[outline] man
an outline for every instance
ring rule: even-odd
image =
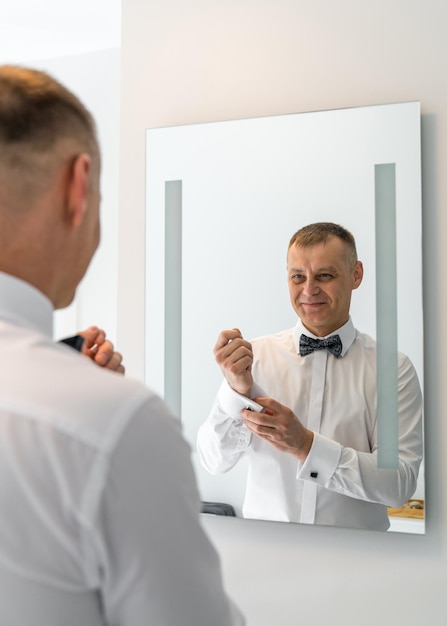
[[[315,223],[300,229],[290,240],[287,258],[288,285],[291,303],[298,316],[296,328],[247,342],[238,329],[226,330],[220,334],[215,347],[215,357],[226,379],[220,389],[210,415],[198,432],[198,451],[203,464],[212,474],[228,471],[246,451],[251,453],[243,511],[244,517],[386,530],[389,526],[386,505],[400,506],[414,493],[422,454],[422,401],[420,388],[414,368],[406,356],[399,354],[398,379],[399,469],[393,470],[377,468],[376,361],[376,344],[371,338],[355,329],[349,314],[352,291],[361,285],[364,267],[358,259],[353,236],[342,227],[331,223]]]
[[[243,624],[243,619],[223,591],[218,557],[199,523],[200,503],[190,460],[190,450],[182,437],[179,424],[159,398],[139,384],[117,375],[121,361],[97,328],[84,331],[86,358],[70,347],[52,341],[53,309],[68,306],[99,242],[99,149],[92,117],[75,96],[45,73],[14,67],[0,67],[0,387],[0,621],[1,625],[136,626],[155,624],[159,626],[198,626]]]

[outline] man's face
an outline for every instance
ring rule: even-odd
[[[323,337],[338,329],[348,321],[352,290],[357,288],[360,284],[363,276],[363,266],[358,260],[354,266],[350,263],[346,244],[339,237],[332,236],[324,243],[306,247],[292,245],[288,252],[287,265],[289,293],[292,305],[305,327],[316,336]]]

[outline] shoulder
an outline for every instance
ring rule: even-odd
[[[377,341],[368,334],[360,332],[358,329],[355,329],[355,337],[354,342],[360,347],[365,350],[368,350],[376,352],[377,348]]]
[[[252,343],[255,369],[262,364],[262,368],[274,368],[285,361],[289,362],[290,359],[296,359],[297,353],[293,336],[293,329],[287,329],[273,334],[261,336],[253,340]]]
[[[251,340],[251,342],[255,351],[267,351],[273,349],[280,349],[289,351],[291,348],[294,352],[293,327],[273,334],[263,335]]]
[[[77,394],[71,405],[63,402],[63,397],[60,397],[60,404],[65,404],[62,415],[69,425],[80,421],[83,425],[102,441],[106,434],[107,445],[111,446],[137,417],[143,415],[153,428],[159,429],[168,419],[174,421],[174,417],[160,397],[156,393],[139,382],[107,369],[100,367],[82,355],[69,353],[68,357],[72,361],[69,366],[70,375],[68,379],[63,375],[59,377],[59,383],[66,398],[73,398],[74,391],[69,384],[69,380],[76,381]]]
[[[354,346],[357,350],[361,350],[365,356],[367,356],[375,361],[377,357],[377,341],[369,335],[365,333],[362,333],[356,329],[355,336]],[[398,350],[397,353],[397,361],[399,372],[403,373],[404,372],[413,373],[415,370],[414,366],[408,355]]]
[[[36,421],[50,425],[55,430],[87,443],[104,451],[111,448],[135,417],[143,412],[153,424],[173,417],[160,398],[140,382],[98,366],[87,357],[65,345],[55,343],[46,338],[29,334],[24,342],[11,355],[11,364],[16,373],[6,374],[5,389],[13,403],[20,407],[21,414],[30,416]]]

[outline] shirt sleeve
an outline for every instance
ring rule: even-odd
[[[197,451],[202,464],[211,473],[216,474],[226,472],[234,466],[245,451],[250,447],[252,436],[240,414],[241,410],[248,407],[250,399],[234,391],[224,379],[219,390],[209,416],[199,429],[197,437]],[[252,390],[251,397],[258,397],[267,395],[258,385],[254,384]]]
[[[102,602],[107,622],[116,626],[140,626],[154,624],[158,626],[242,626],[244,621],[239,611],[224,592],[219,558],[200,523],[200,502],[190,457],[190,448],[181,435],[179,421],[170,415],[160,399],[155,397],[146,403],[128,425],[113,454],[107,479],[97,514],[97,539],[95,547],[99,556]]]
[[[371,452],[360,452],[350,447],[345,447],[315,432],[313,445],[307,458],[298,471],[297,478],[318,483],[328,489],[352,497],[389,506],[399,507],[412,496],[416,488],[419,469],[423,454],[422,417],[422,395],[416,373],[409,359],[401,355],[398,379],[398,405],[399,409],[398,420],[399,429],[398,444],[398,469],[387,469],[378,467],[377,456],[377,432],[374,433]]]

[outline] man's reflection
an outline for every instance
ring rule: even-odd
[[[225,377],[209,416],[199,430],[197,441],[199,455],[205,468],[212,473],[222,473],[231,469],[246,451],[251,455],[243,510],[244,517],[249,518],[385,530],[389,527],[387,506],[400,507],[415,491],[422,454],[422,396],[415,369],[406,355],[398,354],[398,441],[399,465],[397,470],[377,468],[376,341],[355,329],[349,313],[352,291],[360,286],[363,276],[363,265],[357,258],[355,240],[347,230],[333,223],[317,223],[306,226],[293,235],[288,247],[287,266],[290,299],[298,318],[294,328],[248,342],[237,328],[220,332],[214,351],[215,357]],[[257,301],[249,303],[255,316],[258,307],[266,306],[269,294],[261,294]]]

